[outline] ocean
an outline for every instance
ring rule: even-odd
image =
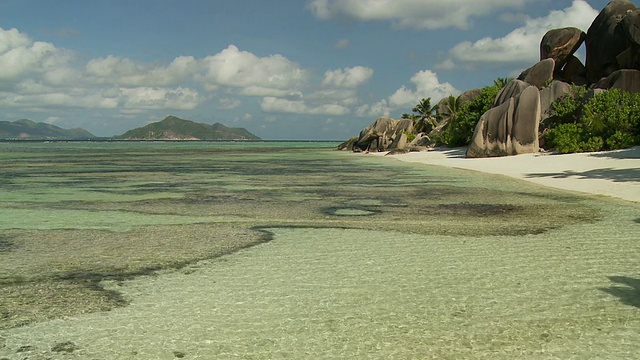
[[[10,142],[0,143],[0,359],[264,359],[405,358],[579,359],[634,358],[640,351],[640,206],[624,201],[550,189],[511,178],[449,168],[404,163],[385,157],[333,151],[337,143],[323,142]]]

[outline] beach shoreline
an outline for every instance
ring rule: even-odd
[[[622,199],[640,204],[640,146],[627,149],[602,152],[567,154],[556,154],[548,152],[544,152],[503,157],[485,158],[464,158],[466,148],[455,148],[451,149],[441,148],[390,156],[400,161],[457,168],[507,176],[531,182],[548,187]],[[388,153],[377,153],[382,156]]]

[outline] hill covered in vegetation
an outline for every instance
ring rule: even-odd
[[[161,121],[152,123],[142,127],[130,130],[123,134],[113,138],[124,140],[260,140],[260,138],[243,128],[238,128],[228,127],[222,124],[218,123],[211,125],[203,123],[198,123],[188,120],[181,119],[173,116],[169,116]]]
[[[43,139],[80,140],[96,138],[94,137],[96,136],[81,128],[68,129],[64,129],[54,125],[46,123],[39,123],[26,119],[23,119],[12,122],[6,121],[0,121],[0,139],[34,139],[38,140]]]

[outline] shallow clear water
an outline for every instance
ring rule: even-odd
[[[398,163],[391,159],[333,152],[329,143],[102,143],[0,144],[3,166],[0,179],[0,330],[0,358],[102,359],[247,358],[630,358],[640,350],[640,270],[640,208],[633,204],[547,189],[511,179],[452,169]]]

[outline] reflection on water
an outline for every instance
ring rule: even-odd
[[[0,355],[10,359],[35,358],[121,359],[141,358],[367,358],[458,358],[484,355],[498,358],[537,357],[548,354],[558,357],[623,356],[637,350],[639,320],[622,301],[606,292],[611,274],[638,276],[637,207],[620,202],[576,196],[505,178],[443,168],[402,164],[389,159],[330,151],[331,143],[166,143],[0,143],[3,168],[0,177]]]

